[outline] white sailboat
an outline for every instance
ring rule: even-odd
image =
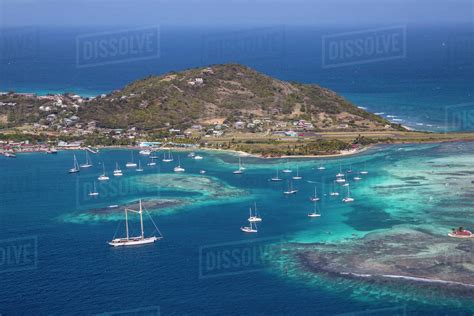
[[[247,233],[256,233],[258,232],[256,224],[255,225],[254,221],[249,221],[249,226],[246,226],[240,227],[240,230]],[[252,216],[251,211],[251,209],[250,207],[249,214],[249,220]]]
[[[292,184],[291,180],[289,183],[288,190],[283,192],[283,194],[288,195],[294,194],[298,192],[298,190],[294,189],[292,185]]]
[[[310,197],[310,199],[312,202],[316,202],[320,200],[320,199],[317,195],[317,188],[315,185],[314,196],[312,197]]]
[[[195,160],[202,160],[203,158],[203,157],[199,155],[196,155],[192,158]]]
[[[233,174],[242,174],[244,172],[245,168],[243,168],[241,163],[241,159],[239,156],[239,168],[237,170],[233,171]]]
[[[149,156],[151,153],[151,151],[147,149],[145,150],[140,150],[139,153],[141,155]]]
[[[350,197],[350,190],[348,185],[347,190],[347,194],[346,196],[342,201],[346,203],[349,203],[354,201],[354,198]]]
[[[90,158],[89,153],[86,149],[85,154],[86,152],[86,158],[85,163],[80,165],[81,168],[88,168],[93,166],[92,163],[91,159]]]
[[[364,163],[364,170],[360,171],[360,174],[364,175],[368,174],[368,171],[366,169],[366,163]]]
[[[335,180],[333,184],[333,189],[331,193],[330,191],[330,196],[339,196],[339,192],[336,191],[336,187]]]
[[[96,183],[94,181],[93,189],[94,187],[93,191],[92,191],[87,195],[92,196],[98,196],[99,194],[97,191],[96,187]]]
[[[109,180],[109,178],[106,174],[105,170],[105,166],[103,163],[103,172],[98,178],[99,181],[105,181]]]
[[[150,161],[146,164],[149,166],[155,166],[156,164],[155,160],[153,159],[155,158],[150,157]]]
[[[178,155],[178,165],[174,168],[174,172],[183,172],[186,170],[180,166],[180,159]]]
[[[363,179],[360,177],[360,172],[358,172],[358,174],[353,178],[355,181],[359,181]]]
[[[280,179],[279,176],[279,169],[277,168],[276,172],[276,176],[271,178],[270,180],[273,181],[282,181],[281,177]]]
[[[297,169],[296,176],[293,176],[292,179],[297,180],[301,180],[302,178],[299,174],[299,168],[297,165]]]
[[[342,173],[342,165],[340,165],[340,170],[338,174],[336,174],[336,177],[341,178],[339,177],[344,177],[345,175],[346,174]]]
[[[291,173],[292,171],[290,168],[289,164],[289,160],[287,160],[287,168],[282,170],[283,173]]]
[[[320,170],[325,170],[326,169],[321,163],[317,169]]]
[[[112,241],[108,242],[108,244],[115,247],[124,246],[130,246],[148,244],[153,243],[162,238],[161,234],[158,228],[151,217],[150,218],[157,231],[160,233],[159,237],[155,236],[145,237],[144,232],[143,217],[143,213],[142,202],[140,199],[139,204],[139,211],[134,210],[130,209],[125,209],[126,236],[125,238],[114,238]],[[138,213],[140,215],[140,219],[141,235],[133,237],[129,236],[128,212]]]
[[[335,181],[338,183],[345,183],[346,182],[345,178],[341,177],[338,177]]]
[[[204,174],[207,172],[204,170],[200,170],[199,172],[200,174]]]
[[[76,173],[80,171],[80,168],[77,161],[75,154],[74,153],[74,157],[73,168],[69,169],[69,173]]]
[[[345,172],[350,173],[354,172],[353,171],[352,168],[352,165],[350,165],[348,170]]]
[[[123,176],[122,170],[119,168],[118,161],[116,164],[116,167],[114,171],[113,170],[113,175],[116,176]]]
[[[161,160],[164,162],[172,162],[173,160],[172,154],[170,148],[168,151],[168,156],[167,158],[166,154],[165,152],[163,159]]]
[[[249,222],[261,222],[262,220],[262,219],[258,214],[256,204],[256,202],[255,201],[254,208],[254,213],[252,216],[252,210],[250,207],[250,215],[248,219]]]
[[[149,157],[151,159],[157,159],[158,157],[155,153],[155,151],[152,151]]]
[[[141,165],[141,161],[139,160],[138,166],[136,170],[138,172],[143,172],[144,169],[143,169]]]
[[[126,165],[127,168],[133,168],[137,167],[137,165],[134,161],[133,150],[131,153],[131,162],[127,162]]]
[[[318,202],[314,201],[314,207],[313,212],[309,213],[307,216],[311,218],[319,217],[321,216],[320,211],[319,213],[317,207],[317,203]]]

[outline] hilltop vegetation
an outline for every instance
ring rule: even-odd
[[[232,124],[237,121],[265,118],[271,122],[287,122],[301,119],[312,123],[314,131],[335,130],[339,128],[349,128],[353,130],[383,130],[400,128],[380,117],[356,107],[332,91],[313,85],[284,82],[259,73],[245,66],[234,64],[226,64],[171,73],[161,76],[152,76],[134,82],[122,89],[90,101],[79,109],[79,115],[83,121],[96,120],[99,126],[107,128],[126,128],[132,125],[144,130],[163,129],[169,126],[184,128],[196,124],[211,124],[216,122]]]

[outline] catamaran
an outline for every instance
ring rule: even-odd
[[[170,148],[168,151],[168,156],[167,158],[166,154],[165,152],[163,159],[161,160],[164,162],[172,162],[173,160],[172,154]]]
[[[273,181],[282,181],[281,177],[280,179],[279,176],[279,169],[277,168],[276,172],[276,176],[271,178],[270,180]]]
[[[180,159],[178,155],[178,165],[174,168],[174,172],[183,172],[186,170],[180,166]]]
[[[307,216],[311,218],[320,217],[321,215],[319,211],[318,213],[317,205],[317,201],[314,201],[314,207],[313,212],[309,213]]]
[[[75,154],[74,157],[73,168],[69,169],[69,173],[76,173],[80,171],[80,167],[79,167]]]
[[[111,240],[108,244],[115,247],[122,246],[130,246],[148,244],[156,242],[158,240],[163,238],[158,228],[152,218],[147,212],[155,228],[160,235],[159,237],[155,236],[147,237],[146,238],[144,234],[143,215],[142,201],[140,199],[139,204],[139,211],[134,210],[125,208],[126,238],[115,238]],[[140,215],[140,219],[141,235],[133,237],[129,236],[128,212],[138,213]]]
[[[105,181],[109,180],[109,178],[106,174],[105,169],[105,165],[103,164],[102,163],[103,167],[103,171],[102,176],[101,174],[98,178],[99,181]]]
[[[243,168],[241,163],[241,159],[239,156],[239,166],[238,170],[233,171],[233,174],[242,174],[244,172],[245,168]]]
[[[301,180],[302,178],[299,174],[299,168],[297,165],[297,169],[296,176],[293,176],[292,179],[297,180]]]
[[[116,167],[113,172],[113,175],[116,176],[123,176],[122,170],[119,167],[118,162],[116,162]]]
[[[252,216],[252,210],[250,207],[250,215],[248,219],[249,222],[261,222],[262,220],[262,219],[258,214],[256,204],[256,202],[255,201],[254,208],[254,213]]]
[[[310,201],[315,202],[319,201],[320,199],[317,195],[317,188],[315,185],[314,196],[310,197]]]
[[[350,190],[348,185],[347,190],[347,194],[345,198],[344,197],[342,201],[346,203],[353,202],[354,200],[354,198],[350,197]]]
[[[141,167],[141,162],[139,159],[138,168],[135,170],[138,172],[143,172],[144,169]]]
[[[127,168],[132,168],[137,167],[137,165],[134,161],[133,150],[131,153],[131,162],[127,162],[126,165]]]
[[[289,164],[289,160],[287,160],[287,168],[282,170],[283,173],[291,173],[292,171],[290,168]]]
[[[290,180],[288,190],[283,192],[283,194],[288,195],[294,194],[298,192],[298,190],[294,189],[292,185],[292,183]]]
[[[92,196],[98,196],[99,194],[96,189],[96,184],[94,181],[93,189],[94,187],[93,191],[92,191],[87,195]]]
[[[81,168],[88,168],[93,166],[92,163],[92,162],[90,158],[89,153],[86,149],[85,153],[86,151],[86,159],[85,163],[80,165]]]

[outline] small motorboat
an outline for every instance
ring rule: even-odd
[[[448,236],[455,238],[474,238],[474,234],[470,231],[463,228],[464,227],[460,227],[458,228],[453,228],[451,233],[448,233]]]

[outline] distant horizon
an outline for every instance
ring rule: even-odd
[[[44,26],[51,25],[64,26],[90,26],[91,22],[98,26],[124,25],[128,26],[149,24],[154,25],[221,26],[282,24],[283,25],[319,25],[323,26],[348,25],[364,25],[368,20],[372,24],[382,23],[401,24],[439,25],[472,23],[474,15],[473,3],[469,0],[446,1],[440,0],[423,0],[415,2],[406,0],[364,0],[355,2],[351,0],[329,0],[319,1],[301,0],[291,1],[257,0],[251,1],[239,0],[229,1],[224,4],[216,0],[195,0],[157,1],[139,0],[132,3],[125,1],[114,1],[112,6],[110,1],[67,1],[50,0],[44,1],[22,0],[3,0],[0,4],[0,27],[6,27],[27,25]]]

